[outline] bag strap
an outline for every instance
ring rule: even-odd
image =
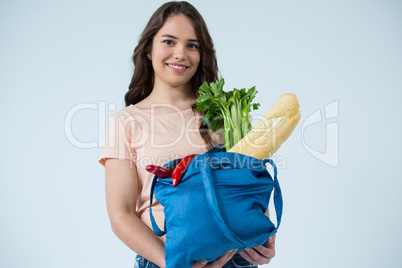
[[[156,222],[153,215],[152,210],[152,205],[154,193],[155,187],[158,179],[155,175],[151,186],[150,197],[150,205],[149,209],[151,222],[153,230],[156,235],[161,236],[165,235],[167,233],[166,228],[166,220],[165,218],[164,225],[164,231],[161,231]]]
[[[205,190],[206,197],[207,201],[213,216],[215,220],[218,224],[223,234],[230,240],[235,239],[241,244],[246,244],[242,240],[237,237],[227,226],[221,215],[218,203],[217,202],[215,190],[211,177],[209,158],[207,155],[204,155],[203,160],[203,167],[206,167],[200,169],[202,179]]]
[[[209,161],[208,156],[204,156],[204,168],[201,169],[202,178],[204,186],[206,192],[206,196],[208,204],[212,212],[212,214],[215,219],[219,224],[221,230],[225,236],[229,239],[234,239],[242,244],[246,244],[242,240],[235,235],[227,226],[221,215],[218,204],[216,198],[215,190],[211,177]],[[277,168],[272,159],[266,159],[263,163],[269,162],[274,169],[274,204],[276,213],[277,221],[277,225],[275,229],[271,232],[269,236],[270,236],[276,233],[278,228],[279,228],[282,216],[283,206],[282,196],[279,183],[277,179]]]
[[[280,225],[282,217],[283,207],[283,200],[281,191],[277,176],[277,168],[273,160],[271,159],[265,159],[263,163],[264,163],[264,165],[268,162],[273,167],[274,171],[274,203],[276,214],[277,221],[277,225],[273,232],[273,234],[276,232]]]

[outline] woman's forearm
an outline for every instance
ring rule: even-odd
[[[112,229],[116,236],[121,240],[131,249],[135,252],[154,263],[160,267],[165,268],[165,261],[164,244],[148,227],[137,215],[130,213],[121,213],[120,215],[116,215],[111,217],[111,221]]]

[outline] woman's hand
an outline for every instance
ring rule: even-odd
[[[276,234],[274,234],[274,235],[270,237],[265,245],[263,245],[253,248],[247,248],[243,251],[239,252],[242,257],[249,262],[255,265],[259,265],[268,264],[275,255],[275,240]]]
[[[207,260],[200,261],[196,261],[193,266],[192,268],[199,268],[203,267],[207,268],[220,268],[226,264],[235,254],[237,250],[235,249],[232,250],[227,252],[213,262],[209,263],[208,262]]]

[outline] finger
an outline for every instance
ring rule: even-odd
[[[231,253],[229,255],[225,263],[223,264],[225,264],[234,257],[234,256],[237,252],[237,249],[233,249]]]
[[[262,255],[264,256],[272,259],[275,255],[275,235],[269,238],[267,242],[264,246],[258,246],[254,248],[257,251]]]
[[[253,264],[258,265],[266,264],[270,262],[270,261],[275,255],[275,242],[276,234],[272,235],[274,236],[269,237],[265,245],[259,246],[256,247],[252,249],[248,248],[245,248],[245,250],[239,252],[242,257],[246,260]]]
[[[245,259],[251,263],[255,265],[259,265],[268,264],[271,260],[272,259],[261,254],[255,250],[251,248],[245,248],[245,250],[240,252],[240,255]]]
[[[205,260],[193,262],[195,263],[193,265],[192,268],[198,268],[205,267],[207,265],[208,261],[205,259]]]
[[[213,262],[209,264],[205,267],[214,268],[220,268],[228,262],[235,254],[237,250],[233,249],[233,250],[227,252],[221,256],[216,260]]]
[[[244,259],[254,265],[259,265],[259,263],[258,263],[245,251],[239,251],[240,256],[244,258],[242,259]]]
[[[275,243],[276,235],[275,233],[274,235],[273,235],[269,237],[267,243],[263,246],[267,246],[273,243]]]

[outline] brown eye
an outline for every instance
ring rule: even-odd
[[[173,41],[171,40],[165,40],[162,42],[168,45],[172,45],[173,43]]]

